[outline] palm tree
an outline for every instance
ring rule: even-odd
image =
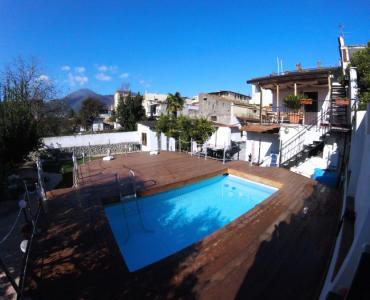
[[[179,92],[174,93],[176,94],[171,94],[171,93],[168,95],[166,100],[167,102],[167,109],[166,107],[167,113],[172,113],[175,118],[177,117],[177,111],[181,110],[182,109],[184,104],[184,100],[181,96]]]

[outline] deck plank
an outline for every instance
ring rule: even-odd
[[[31,271],[27,277],[28,295],[36,299],[192,299],[312,299],[316,297],[324,274],[334,240],[340,207],[340,199],[338,191],[327,188],[309,179],[280,168],[259,168],[240,161],[225,164],[212,160],[206,160],[179,153],[163,152],[156,156],[140,153],[119,156],[111,162],[92,161],[81,167],[84,180],[79,189],[55,190],[48,194],[53,198],[48,203],[48,213],[43,219],[43,231],[36,239],[31,261]],[[194,178],[206,177],[212,174],[227,172],[243,174],[243,176],[260,182],[279,186],[279,191],[253,209],[234,221],[195,244],[159,262],[133,273],[129,273],[107,222],[101,200],[108,195],[115,197],[119,191],[115,187],[115,174],[125,177],[132,168],[140,181],[155,180],[155,185],[144,188],[143,193],[159,192],[175,185],[187,183]],[[303,206],[308,208],[308,214],[303,214]]]

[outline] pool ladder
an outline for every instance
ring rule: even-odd
[[[153,232],[153,231],[146,228],[143,219],[139,203],[138,202],[136,190],[136,184],[135,175],[134,171],[130,169],[128,173],[128,181],[127,183],[123,183],[120,179],[119,175],[117,173],[116,176],[116,180],[119,186],[119,193],[122,210],[125,221],[128,234],[125,240],[125,243],[127,243],[129,239],[130,233],[130,227],[128,221],[126,205],[123,205],[131,201],[135,201],[135,205],[137,212],[138,215],[140,219],[140,224],[144,231],[149,232]],[[123,190],[124,188],[128,188],[129,194],[125,195],[123,195]]]

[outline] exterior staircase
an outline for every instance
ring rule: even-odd
[[[349,105],[340,104],[339,105],[337,100],[346,100],[347,98],[346,87],[341,84],[337,82],[333,82],[331,88],[331,99],[330,108],[331,112],[330,117],[330,123],[332,126],[339,127],[344,127],[348,126],[348,115]]]
[[[331,89],[330,105],[328,109],[320,114],[318,117],[309,124],[305,125],[303,129],[281,145],[280,152],[280,166],[288,169],[295,166],[304,161],[309,157],[318,155],[323,149],[325,142],[325,138],[330,136],[332,131],[339,131],[346,132],[350,131],[348,114],[349,116],[349,105],[345,105],[347,95],[346,94],[346,87],[337,82],[332,82]],[[319,132],[313,140],[309,136],[312,131]],[[328,119],[329,123],[323,122],[323,121]]]
[[[283,162],[281,162],[280,166],[289,169],[292,167],[296,166],[307,159],[313,156],[316,156],[323,151],[324,145],[324,140],[326,136],[330,136],[330,135],[329,131],[320,137],[319,140],[315,140],[311,143],[310,144],[302,145],[300,151],[299,151],[288,159]]]

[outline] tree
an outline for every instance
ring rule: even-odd
[[[0,82],[0,158],[2,171],[12,167],[23,160],[30,151],[38,149],[42,132],[39,122],[44,101],[49,99],[55,95],[55,91],[54,86],[47,76],[41,72],[40,64],[34,59],[27,61],[21,58],[17,58],[12,64],[6,66],[1,73]]]
[[[171,94],[171,93],[168,95],[166,100],[167,102],[167,109],[166,107],[167,113],[171,113],[176,119],[177,115],[177,112],[181,110],[182,109],[184,104],[184,100],[181,96],[179,92],[174,93],[176,94]]]
[[[39,122],[42,128],[41,127],[42,136],[55,136],[65,134],[71,134],[74,130],[74,120],[73,118],[75,114],[73,110],[69,106],[67,102],[63,100],[51,100],[43,103],[43,112],[41,120]]]
[[[56,93],[54,84],[49,78],[49,77],[43,74],[39,62],[34,58],[28,61],[20,57],[13,61],[13,63],[6,66],[5,67],[2,73],[1,80],[2,99],[10,100],[25,101],[35,101],[37,105],[34,105],[33,112],[36,119],[37,119],[37,110],[34,109],[40,106],[41,102],[54,98]]]
[[[134,95],[130,92],[128,92],[127,95],[121,97],[118,102],[117,108],[115,114],[119,123],[124,131],[136,131],[136,123],[141,120],[145,119],[145,110],[143,106],[142,107],[143,96],[140,95],[140,93]]]
[[[359,95],[360,103],[360,109],[366,109],[366,104],[370,102],[370,40],[366,48],[354,53],[351,59],[351,66],[355,67],[357,68],[358,80]]]
[[[190,150],[190,145],[191,139],[196,142],[200,144],[204,144],[215,131],[213,123],[204,118],[191,118],[187,116],[180,116],[176,118],[172,115],[166,115],[162,114],[157,121],[156,126],[156,131],[158,136],[162,132],[168,137],[172,137],[181,141],[181,148]]]
[[[40,132],[37,121],[34,117],[31,110],[31,103],[25,93],[24,89],[25,85],[23,81],[18,81],[18,77],[13,77],[14,73],[4,72],[1,81],[0,112],[0,189],[1,191],[4,183],[4,178],[8,175],[9,171],[19,163],[23,161],[30,151],[38,149],[40,145]]]
[[[42,72],[40,64],[36,59],[26,60],[22,58],[17,58],[10,64],[5,67],[2,73],[1,84],[2,99],[10,101],[25,101],[29,102],[29,107],[32,115],[38,123],[37,129],[40,136],[58,135],[62,133],[70,133],[70,128],[69,119],[70,109],[64,101],[58,100],[53,100],[56,95],[56,90],[53,81]]]
[[[28,101],[20,100],[2,100],[0,103],[0,155],[1,169],[7,169],[13,167],[18,163],[23,161],[30,151],[39,149],[40,144],[40,132],[38,129],[38,124],[31,112],[30,104]]]
[[[104,108],[104,104],[99,100],[94,98],[89,97],[82,102],[79,114],[80,121],[82,126],[86,128],[86,130],[91,127],[96,117],[98,117],[100,113]]]
[[[192,136],[193,140],[200,144],[204,144],[209,138],[216,130],[212,122],[208,120],[205,118],[195,118],[197,119],[193,119],[192,132]]]

